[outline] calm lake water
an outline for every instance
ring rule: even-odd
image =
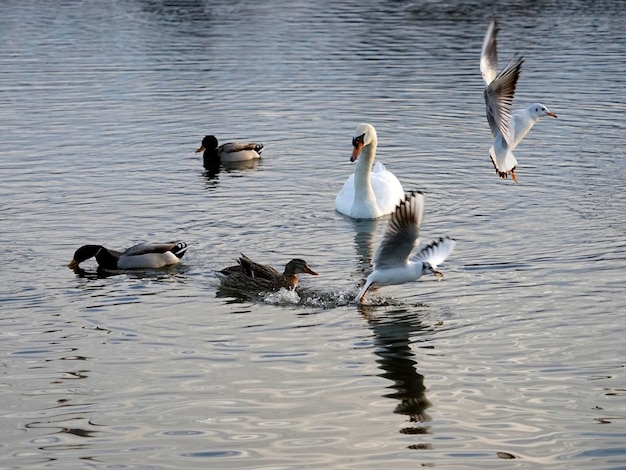
[[[507,2],[451,1],[296,2],[266,1],[6,1],[0,5],[0,161],[1,290],[0,467],[9,468],[405,469],[410,468],[626,469],[626,120],[626,35],[624,2],[548,1]],[[334,212],[334,197],[354,167],[349,162],[353,129],[368,121],[378,130],[380,158],[408,190],[422,189],[426,198],[422,243],[448,234],[459,241],[438,282],[432,277],[375,291],[367,307],[352,302],[387,221],[355,222]],[[497,178],[488,156],[491,137],[484,113],[479,58],[485,28],[494,15],[500,19],[499,51],[501,66],[517,51],[526,57],[515,100],[518,107],[540,100],[560,117],[540,121],[517,150],[519,184]],[[88,242],[122,249],[140,241],[184,240],[191,246],[180,267],[99,277],[91,260],[83,277],[66,268],[76,247]],[[279,267],[295,256],[306,259],[319,276],[302,276],[302,292],[241,300],[222,295],[215,270],[231,264],[240,253]],[[266,144],[261,162],[207,175],[195,150],[205,134]]]

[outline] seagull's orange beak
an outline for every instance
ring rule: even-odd
[[[547,112],[546,115],[554,118],[557,118],[557,115],[555,113],[551,112]]]
[[[205,148],[206,147],[202,146],[196,150],[195,153],[197,153],[201,152],[205,150]]]

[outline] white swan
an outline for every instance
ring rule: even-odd
[[[371,124],[363,123],[357,126],[352,142],[354,149],[350,160],[353,162],[357,159],[355,171],[347,180],[337,195],[335,201],[335,207],[338,212],[356,219],[374,219],[393,212],[397,204],[404,199],[405,193],[399,180],[379,162],[374,165],[377,143],[377,134],[375,129]]]

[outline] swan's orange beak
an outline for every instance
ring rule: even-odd
[[[75,259],[71,259],[73,260],[66,266],[69,267],[70,269],[74,269],[78,268],[79,264]]]
[[[206,147],[202,146],[196,150],[195,153],[197,153],[201,152],[205,150],[205,148]]]
[[[554,118],[557,118],[557,115],[555,113],[551,112],[547,112],[546,115]]]
[[[356,141],[354,147],[350,160],[352,162],[353,162],[357,159],[363,147],[363,141],[361,140]]]

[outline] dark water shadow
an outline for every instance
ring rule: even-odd
[[[225,173],[235,177],[243,176],[243,173],[253,171],[259,166],[262,159],[256,159],[252,160],[235,162],[219,162],[221,161],[206,163],[204,165],[205,170],[203,176],[207,181],[206,189],[214,189],[218,185],[220,177],[220,173],[224,172]]]
[[[383,372],[379,375],[392,382],[387,388],[391,391],[381,396],[398,401],[393,413],[407,416],[410,425],[401,428],[399,432],[403,434],[429,434],[429,427],[425,424],[432,420],[426,410],[432,406],[426,395],[426,387],[424,383],[424,376],[417,371],[416,367],[418,363],[411,346],[417,343],[427,343],[434,328],[423,323],[418,312],[399,309],[387,311],[384,316],[374,315],[374,309],[368,306],[359,306],[359,311],[367,321],[374,336],[374,352],[378,366]],[[421,444],[409,448],[428,448]]]
[[[72,269],[78,278],[90,280],[101,279],[122,275],[126,275],[130,278],[135,279],[160,280],[170,280],[176,277],[181,277],[190,268],[185,265],[180,264],[159,268],[155,268],[119,270],[109,270],[98,267],[93,269],[86,269],[79,267]]]

